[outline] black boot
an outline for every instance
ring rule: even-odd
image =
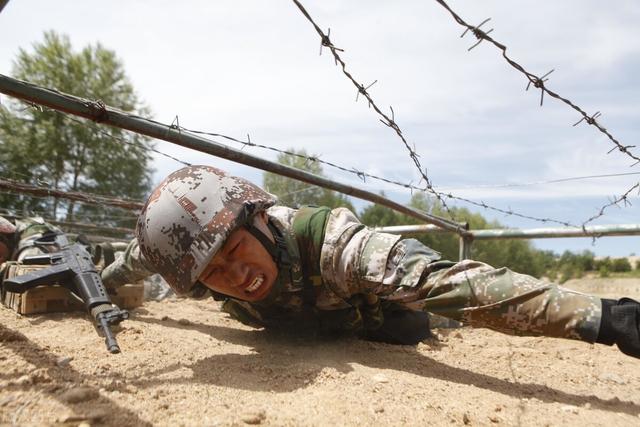
[[[618,348],[624,353],[633,357],[640,358],[640,303],[630,298],[623,298],[617,301],[609,299],[602,299],[602,316],[600,328],[596,342],[608,345],[617,344]]]

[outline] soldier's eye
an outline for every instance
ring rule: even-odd
[[[215,280],[220,273],[222,269],[218,266],[214,266],[210,268],[208,272],[205,269],[205,273],[201,276],[200,280],[205,283],[209,283]]]
[[[228,253],[228,254],[232,254],[241,246],[242,240],[240,240],[234,245]]]

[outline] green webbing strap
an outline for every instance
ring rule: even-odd
[[[331,209],[327,207],[318,207],[306,206],[299,209],[294,218],[293,223],[293,229],[299,249],[304,288],[303,293],[304,303],[314,305],[316,297],[315,290],[315,286],[319,286],[322,282],[320,267],[320,255],[325,236],[326,226]]]

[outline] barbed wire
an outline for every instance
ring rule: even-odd
[[[104,231],[112,233],[119,233],[131,235],[136,231],[132,228],[118,227],[114,227],[110,225],[102,224],[95,224],[79,222],[70,222],[62,221],[45,217],[39,216],[44,221],[53,225],[64,227],[68,229],[84,229],[96,231]],[[8,219],[29,219],[29,217],[24,215],[20,215],[13,213],[15,214],[3,214],[4,217]]]
[[[449,192],[439,191],[432,187],[428,192],[423,188],[412,184],[398,181],[375,175],[353,168],[349,168],[327,161],[320,159],[319,156],[309,156],[287,150],[283,150],[272,147],[251,142],[249,137],[246,142],[232,137],[225,136],[226,139],[242,144],[244,146],[257,147],[303,159],[309,162],[317,162],[348,173],[356,175],[364,182],[369,178],[390,184],[405,188],[411,191],[418,191],[436,195],[440,202],[444,199],[448,199],[462,202],[506,215],[518,217],[543,223],[554,223],[567,226],[573,225],[567,221],[544,217],[537,217],[516,212],[512,208],[504,209],[492,206],[482,201],[477,202],[470,199],[454,195]],[[220,136],[222,135],[210,132],[193,130],[181,127],[182,130],[187,132],[212,136]],[[444,208],[452,215],[452,211],[448,208],[446,203],[442,203]]]
[[[449,215],[453,218],[452,212],[444,202],[445,198],[461,201],[479,207],[508,215],[545,223],[552,222],[567,226],[576,226],[566,221],[561,221],[550,218],[543,218],[517,213],[510,208],[506,209],[497,208],[482,202],[475,201],[436,190],[421,165],[416,152],[409,145],[395,121],[393,108],[390,106],[391,118],[381,111],[367,91],[377,80],[367,86],[357,82],[346,68],[346,64],[338,53],[344,51],[335,47],[329,37],[330,31],[326,35],[298,0],[292,0],[315,29],[321,38],[321,52],[323,47],[328,47],[334,58],[336,65],[340,64],[343,72],[358,90],[356,101],[359,95],[365,96],[371,109],[372,108],[382,117],[381,122],[396,132],[409,152],[411,158],[425,182],[425,188],[419,188],[385,179],[383,181],[401,185],[411,189],[416,189],[428,192],[435,196],[443,205]],[[505,60],[513,67],[525,75],[528,80],[526,91],[532,86],[541,90],[540,106],[542,106],[545,94],[562,101],[582,115],[581,119],[572,126],[576,126],[583,121],[595,127],[613,142],[615,146],[608,154],[617,149],[635,160],[632,166],[640,163],[640,157],[635,156],[630,150],[634,145],[624,146],[595,120],[602,115],[599,111],[590,115],[570,100],[561,96],[545,87],[546,82],[553,69],[540,77],[526,70],[506,54],[506,46],[496,41],[488,35],[494,30],[483,31],[479,27],[488,22],[490,18],[486,19],[477,26],[470,26],[442,0],[435,0],[447,9],[458,23],[466,28],[461,37],[470,31],[479,41],[467,50],[472,50],[485,39],[500,49]],[[616,204],[623,200],[628,203],[626,196],[631,192],[631,188],[622,199],[617,200]],[[612,203],[600,209],[601,214]]]
[[[640,172],[632,172],[628,173],[606,174],[581,176],[561,178],[549,180],[544,180],[520,183],[490,184],[483,184],[462,186],[450,187],[438,187],[439,191],[461,190],[480,189],[503,188],[519,187],[541,185],[560,183],[574,181],[605,178],[640,175]]]
[[[541,90],[540,106],[542,106],[545,94],[559,100],[569,106],[576,111],[582,116],[577,122],[573,124],[574,127],[584,121],[589,125],[593,126],[609,138],[615,146],[608,154],[617,149],[634,160],[633,167],[640,162],[640,158],[632,153],[630,149],[635,147],[635,145],[623,145],[595,119],[602,115],[599,111],[590,115],[572,101],[547,88],[544,83],[549,79],[547,77],[554,71],[553,69],[540,77],[528,71],[521,65],[507,55],[507,47],[503,44],[498,42],[488,35],[493,29],[486,31],[480,29],[480,27],[492,18],[486,19],[476,26],[471,25],[466,22],[455,12],[454,12],[444,0],[434,0],[449,12],[457,23],[466,28],[460,37],[464,37],[470,31],[479,41],[469,48],[469,51],[485,40],[501,50],[503,58],[514,68],[523,74],[528,80],[526,91],[532,86]]]
[[[101,134],[105,136],[109,137],[122,143],[141,148],[148,150],[168,158],[182,164],[186,166],[191,166],[192,164],[179,159],[176,157],[158,150],[153,147],[148,146],[121,138],[111,134],[98,126],[93,127]],[[60,114],[65,117],[69,120],[85,126],[92,122],[84,122],[74,117],[56,110],[51,110]]]
[[[43,219],[44,221],[49,222],[54,225],[66,227],[70,229],[84,229],[96,231],[100,231],[114,233],[119,233],[129,235],[133,235],[136,230],[131,228],[125,227],[115,227],[111,225],[101,224],[95,224],[80,222],[69,222],[44,218]]]
[[[462,202],[478,207],[508,216],[512,216],[544,223],[553,223],[568,226],[572,225],[570,222],[546,217],[537,217],[517,212],[510,208],[504,209],[490,205],[483,201],[478,202],[467,198],[456,196],[449,192],[443,192],[437,191],[432,187],[430,191],[424,190],[426,189],[410,183],[405,183],[374,175],[352,168],[350,169],[340,165],[320,159],[319,156],[308,156],[291,151],[278,149],[273,147],[252,142],[249,134],[247,134],[247,140],[245,141],[223,134],[207,131],[193,130],[180,125],[177,115],[170,127],[182,132],[218,137],[241,144],[244,147],[248,146],[260,148],[304,159],[308,162],[317,162],[348,173],[354,174],[365,182],[367,177],[408,189],[412,192],[417,191],[435,194],[442,205],[453,218],[453,213],[444,200],[445,198]],[[162,123],[155,120],[131,114],[128,114],[128,116],[159,124]],[[54,110],[60,114],[66,115],[66,113]],[[77,122],[83,125],[83,122],[79,121]],[[107,133],[108,136],[113,136]],[[171,158],[172,156],[166,155]]]
[[[78,213],[74,213],[74,218],[81,218],[90,220],[95,219],[108,220],[116,222],[120,222],[129,221],[137,219],[137,215],[108,215],[100,214]],[[41,216],[43,217],[51,214],[51,212],[34,209],[14,209],[0,208],[0,215],[14,215]],[[11,196],[20,196],[26,194],[19,194],[0,191],[0,194],[3,194]],[[33,197],[39,198],[42,196],[37,196],[25,195]]]
[[[629,189],[622,195],[617,197],[613,196],[610,200],[610,202],[602,207],[597,214],[591,217],[582,223],[583,230],[587,224],[603,216],[604,216],[604,211],[610,207],[617,206],[622,202],[626,208],[626,206],[631,206],[631,202],[628,200],[628,196],[636,189],[640,189],[640,182],[634,185]],[[640,190],[638,194],[640,196]]]
[[[409,183],[405,183],[378,176],[361,171],[354,168],[349,168],[327,161],[320,159],[319,156],[309,156],[290,151],[252,142],[249,133],[246,141],[226,135],[220,133],[190,129],[180,125],[177,114],[171,126],[180,132],[186,132],[196,134],[222,138],[240,144],[244,147],[248,146],[252,147],[256,147],[304,159],[308,162],[317,162],[348,173],[356,175],[366,183],[366,178],[370,178],[394,185],[402,187],[411,191],[419,191],[429,193],[436,196],[443,207],[453,219],[453,213],[444,200],[445,198],[460,201],[478,207],[505,215],[518,217],[543,223],[554,223],[564,225],[571,225],[569,222],[545,217],[537,217],[516,212],[512,208],[504,209],[492,206],[483,201],[478,202],[448,193],[436,191],[432,186],[430,190]],[[128,116],[159,124],[162,123],[151,119],[132,114],[128,114]],[[183,163],[185,163],[171,156],[154,149],[156,152]],[[84,123],[72,117],[68,117],[80,124]],[[58,113],[66,116],[66,113],[55,110]],[[107,132],[105,135],[115,138],[117,138]]]
[[[377,105],[367,90],[377,82],[377,80],[367,86],[357,81],[347,69],[346,64],[338,53],[344,51],[334,46],[329,37],[330,31],[326,34],[323,31],[313,19],[301,3],[297,0],[292,0],[301,12],[313,26],[321,38],[320,47],[320,51],[324,47],[328,48],[331,52],[334,58],[336,65],[340,64],[343,74],[353,83],[357,90],[356,97],[356,102],[361,95],[368,101],[369,108],[373,108],[376,113],[382,117],[380,120],[384,125],[392,129],[400,139],[407,150],[411,159],[424,182],[425,187],[421,189],[432,194],[442,205],[447,212],[451,219],[455,219],[453,214],[441,194],[434,190],[426,169],[422,166],[415,148],[410,146],[401,129],[395,120],[395,113],[392,107],[390,106],[391,117],[383,112]]]
[[[144,205],[142,202],[130,200],[120,199],[94,194],[76,191],[65,191],[49,187],[32,185],[15,181],[10,179],[0,177],[0,188],[13,193],[23,193],[43,197],[54,197],[103,206],[105,205],[130,210],[139,211]]]
[[[305,160],[307,166],[311,163],[318,163],[347,173],[354,174],[364,182],[369,178],[411,190],[423,191],[422,188],[408,183],[390,179],[359,170],[354,167],[346,167],[320,158],[320,155],[306,155],[296,152],[252,142],[249,133],[246,141],[222,134],[213,132],[196,130],[173,124],[173,128],[190,133],[218,137],[237,143],[244,147],[252,147],[259,148]],[[489,184],[470,185],[458,187],[434,187],[434,189],[442,194],[446,191],[470,189],[501,188],[518,187],[550,184],[581,180],[640,175],[640,172],[631,172],[627,173],[605,174],[570,177],[521,183]],[[110,134],[99,127],[95,127],[95,130],[104,135],[120,142],[149,150],[186,166],[193,165],[157,149],[133,142]],[[79,120],[72,116],[57,110],[47,109],[65,117],[69,120],[81,125],[86,125],[93,122]],[[32,176],[16,172],[12,172],[30,179]],[[448,198],[456,199],[456,196],[451,197],[447,194]],[[49,184],[39,179],[40,183]],[[174,119],[174,123],[179,122]]]
[[[492,206],[483,201],[478,202],[467,198],[456,196],[449,192],[438,191],[431,186],[429,190],[410,183],[405,183],[374,175],[352,168],[350,169],[331,162],[322,160],[317,156],[308,156],[286,150],[282,150],[272,147],[252,142],[248,133],[246,142],[239,139],[222,134],[212,132],[195,130],[184,127],[179,124],[178,115],[170,126],[180,132],[185,132],[223,138],[227,140],[248,146],[261,148],[284,154],[306,159],[309,162],[318,162],[343,171],[349,173],[354,174],[366,182],[366,178],[370,178],[391,184],[403,187],[412,191],[419,191],[437,195],[437,198],[451,216],[452,212],[448,207],[446,203],[443,203],[444,199],[455,200],[508,216],[512,216],[544,223],[554,223],[566,226],[576,226],[567,221],[559,220],[548,217],[538,217],[517,212],[509,207],[505,209]],[[132,114],[127,114],[128,116],[147,121],[153,123],[160,124],[162,123],[152,119]],[[152,149],[160,154],[184,164],[189,164],[158,150]],[[132,142],[124,140],[108,133],[103,133],[107,136],[128,143]],[[68,117],[72,120],[84,125],[87,123]],[[67,115],[66,113],[54,110],[60,114]],[[39,110],[48,107],[37,106]],[[144,148],[151,149],[150,147],[143,146]]]

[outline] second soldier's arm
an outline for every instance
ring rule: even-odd
[[[108,265],[101,273],[101,277],[105,286],[109,288],[115,288],[130,283],[135,283],[148,277],[156,273],[150,269],[143,256],[139,248],[137,239],[133,238],[130,242],[124,252],[117,253],[114,262]]]

